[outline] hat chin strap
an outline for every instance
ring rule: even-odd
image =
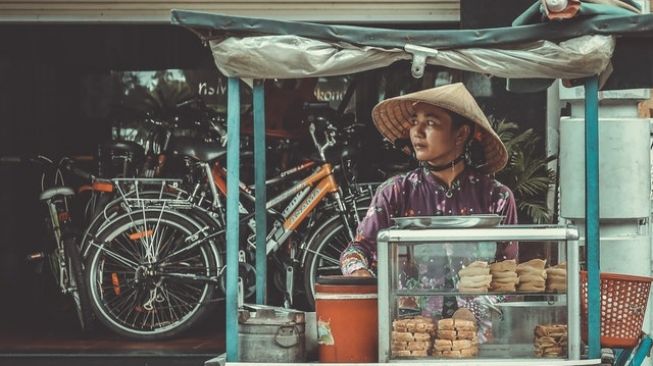
[[[466,153],[462,153],[457,157],[449,162],[441,165],[434,165],[430,164],[427,162],[423,162],[422,165],[429,169],[431,171],[436,172],[451,168],[452,168],[460,162],[466,159]]]

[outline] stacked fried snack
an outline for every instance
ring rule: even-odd
[[[481,261],[475,261],[462,269],[458,272],[459,278],[458,287],[458,291],[472,293],[487,293],[487,292],[492,280],[492,276],[490,273],[490,268],[487,262]]]
[[[489,288],[493,291],[508,292],[516,292],[516,286],[519,282],[519,278],[516,272],[517,263],[513,258],[512,260],[506,260],[490,264],[490,272],[492,276],[492,281]]]
[[[478,344],[476,323],[470,320],[449,318],[438,321],[437,337],[434,341],[432,354],[437,357],[452,358],[461,358],[474,357],[478,355]]]
[[[567,276],[566,261],[555,266],[550,267],[546,269],[547,274],[546,285],[546,292],[566,292],[567,282]]]
[[[546,283],[547,273],[544,268],[547,261],[540,259],[534,259],[527,262],[521,263],[516,267],[516,271],[519,277],[519,283],[518,290],[521,292],[544,292]]]
[[[391,340],[391,351],[393,356],[398,357],[404,357],[408,356],[417,357],[423,357],[428,355],[428,351],[431,347],[432,343],[432,338],[435,333],[435,325],[431,319],[426,317],[417,316],[393,321],[393,328]]]
[[[534,339],[535,355],[539,357],[561,357],[566,354],[567,344],[567,325],[561,324],[551,324],[549,325],[537,325],[534,330]]]

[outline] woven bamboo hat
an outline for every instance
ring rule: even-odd
[[[381,134],[390,141],[394,143],[397,138],[409,138],[410,119],[414,112],[414,105],[418,103],[427,103],[456,113],[472,121],[476,126],[473,137],[482,145],[485,156],[485,163],[478,167],[480,171],[490,174],[498,171],[504,168],[508,160],[508,154],[506,148],[496,133],[485,115],[472,96],[462,83],[455,83],[384,100],[375,106],[372,112],[372,117],[375,125]]]

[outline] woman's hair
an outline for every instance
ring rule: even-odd
[[[475,123],[457,113],[450,111],[452,122],[452,130],[455,131],[466,125],[471,129],[465,144],[466,153],[468,153],[467,164],[473,167],[477,167],[485,163],[485,156],[483,146],[480,142],[474,138],[476,124]]]

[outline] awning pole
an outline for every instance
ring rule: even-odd
[[[267,201],[266,192],[266,155],[265,132],[265,112],[264,89],[264,80],[255,80],[253,90],[253,104],[255,163],[255,192],[256,198],[255,202],[256,238],[256,300],[257,304],[266,304],[266,298],[267,262],[266,255],[266,231],[267,227],[266,216],[266,205]]]
[[[226,227],[227,231],[226,238],[227,251],[226,256],[226,353],[228,362],[237,362],[239,352],[238,345],[238,290],[239,214],[238,206],[239,194],[239,174],[240,114],[240,88],[239,79],[231,77],[228,81],[227,116],[227,204]]]
[[[585,195],[586,231],[586,243],[588,278],[588,333],[589,359],[599,359],[601,355],[600,334],[601,325],[600,312],[601,295],[600,290],[600,257],[599,194],[599,124],[598,113],[599,109],[598,100],[598,77],[586,79],[585,86],[585,183],[586,191]]]

